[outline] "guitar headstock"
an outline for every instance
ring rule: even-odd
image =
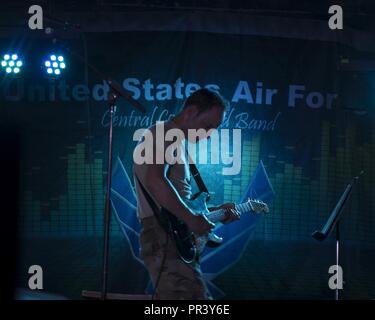
[[[250,206],[253,212],[254,211],[256,213],[269,213],[269,208],[267,204],[260,200],[252,199],[249,198],[247,201],[247,202]]]

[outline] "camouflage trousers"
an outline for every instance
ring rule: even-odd
[[[190,264],[183,262],[179,256],[174,241],[164,230],[157,221],[155,217],[148,217],[141,220],[143,227],[140,236],[140,248],[141,246],[140,256],[144,263],[150,275],[154,287],[156,287],[155,299],[172,300],[182,299],[193,300],[198,300],[211,299],[203,280],[201,270],[198,262]]]

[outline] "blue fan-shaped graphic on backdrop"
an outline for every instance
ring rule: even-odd
[[[201,268],[208,287],[213,297],[218,297],[225,294],[210,281],[226,270],[240,259],[255,228],[255,227],[261,216],[256,214],[244,214],[238,222],[226,225],[220,225],[215,229],[215,233],[219,236],[223,237],[224,240],[221,246],[217,248],[206,248],[201,257]],[[133,254],[134,259],[142,263],[139,257],[139,234],[141,226],[137,218],[136,211],[137,201],[132,183],[128,176],[120,158],[117,158],[112,177],[112,191],[111,198],[114,214],[118,221],[124,234],[128,241]],[[249,198],[255,198],[263,201],[269,205],[275,195],[262,161],[261,160],[251,180],[246,191],[238,202],[240,203],[245,201]]]

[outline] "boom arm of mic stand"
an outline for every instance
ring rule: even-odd
[[[104,80],[105,80],[109,87],[119,95],[126,99],[131,105],[143,113],[146,113],[146,109],[144,108],[142,104],[141,104],[133,98],[132,98],[131,94],[125,91],[117,82],[113,80],[109,77],[105,75],[90,63],[84,61],[83,57],[76,53],[70,49],[68,49],[68,50],[82,61],[87,64],[88,67],[95,72],[98,76]]]

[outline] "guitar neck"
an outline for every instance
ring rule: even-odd
[[[223,221],[225,217],[225,210],[223,209],[218,209],[220,210],[215,210],[208,213],[206,216],[212,223]],[[249,203],[247,202],[244,203],[235,205],[236,210],[240,212],[241,214],[246,212],[250,212],[253,210],[252,209]]]

